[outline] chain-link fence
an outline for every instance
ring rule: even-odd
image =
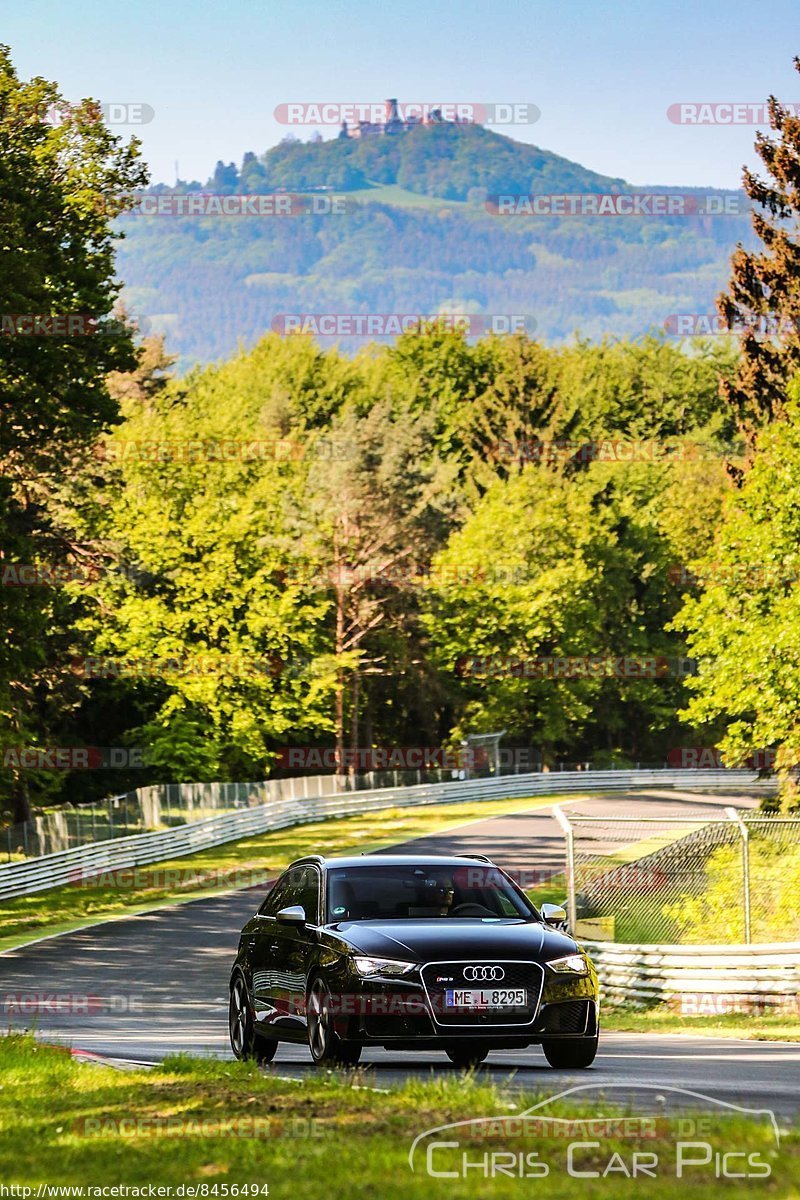
[[[36,813],[30,821],[8,826],[0,831],[0,860],[11,861],[42,856],[88,844],[184,824],[263,802],[262,785],[242,784],[198,784],[194,785],[168,785],[142,788],[92,803],[60,806]]]
[[[493,774],[489,770],[471,771],[436,768],[432,769],[378,770],[358,773],[291,776],[253,783],[230,783],[214,782],[150,785],[94,803],[60,806],[38,812],[30,821],[0,828],[0,861],[15,861],[61,851],[87,844],[149,831],[174,827],[278,800],[300,800],[352,792],[450,781]]]
[[[632,817],[559,814],[567,846],[567,888],[571,923],[578,936],[624,943],[715,944],[763,943],[800,940],[800,819],[744,813],[728,808],[719,816]]]

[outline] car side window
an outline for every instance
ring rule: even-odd
[[[319,874],[314,867],[303,865],[291,868],[280,878],[262,905],[260,911],[263,915],[275,917],[281,909],[298,905],[303,907],[308,923],[317,924],[320,885]]]
[[[266,897],[258,911],[260,914],[274,917],[280,909],[287,906],[283,898],[286,892],[287,877],[284,875],[278,879]]]
[[[320,886],[320,873],[313,867],[305,867],[305,879],[300,900],[296,902],[303,907],[308,923],[316,925],[318,921]]]

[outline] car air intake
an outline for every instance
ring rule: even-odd
[[[589,1002],[585,1000],[580,1000],[547,1005],[544,1010],[544,1032],[558,1034],[583,1034],[587,1027],[587,1006]]]

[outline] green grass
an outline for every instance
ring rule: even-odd
[[[484,211],[483,203],[472,203],[468,201],[442,198],[412,191],[397,184],[386,184],[371,181],[364,187],[343,189],[341,193],[353,197],[360,203],[380,203],[406,209],[424,209],[433,211],[473,209],[477,214]],[[300,189],[291,189],[296,194],[319,195],[325,193],[305,192]]]
[[[464,1178],[432,1178],[426,1171],[424,1151],[416,1153],[414,1173],[407,1160],[413,1139],[426,1130],[462,1119],[512,1117],[563,1088],[558,1081],[538,1094],[511,1094],[450,1070],[385,1092],[371,1088],[369,1072],[313,1073],[298,1081],[263,1073],[249,1064],[175,1057],[148,1071],[125,1072],[73,1060],[67,1052],[15,1034],[0,1038],[0,1181],[36,1189],[40,1183],[63,1186],[121,1184],[129,1187],[207,1184],[202,1196],[223,1196],[244,1185],[268,1185],[270,1197],[315,1200],[322,1196],[395,1200],[538,1196],[559,1200],[576,1196],[576,1180],[566,1172],[567,1145],[572,1141],[594,1143],[575,1152],[574,1169],[603,1172],[615,1153],[629,1165],[634,1152],[657,1154],[657,1178],[632,1181],[615,1168],[609,1176],[579,1181],[583,1197],[625,1197],[643,1183],[648,1197],[672,1197],[678,1185],[684,1200],[713,1195],[718,1186],[713,1163],[688,1168],[678,1184],[675,1166],[678,1140],[692,1140],[688,1117],[655,1116],[658,1102],[642,1103],[630,1114],[649,1122],[626,1138],[619,1127],[602,1132],[573,1126],[567,1138],[562,1127],[529,1126],[523,1137],[495,1121],[476,1136],[449,1130],[439,1140],[461,1138],[459,1151],[437,1150],[433,1166],[452,1170],[465,1149],[470,1162],[484,1162],[484,1154],[534,1154],[550,1168],[547,1178],[489,1177],[474,1169]],[[702,1136],[715,1150],[748,1151],[769,1167],[769,1178],[747,1180],[748,1195],[791,1196],[798,1176],[798,1138],[794,1131],[784,1132],[778,1149],[773,1129],[766,1119],[723,1116],[708,1106]],[[613,1117],[624,1110],[602,1101],[569,1097],[546,1108],[546,1115],[572,1119]]]
[[[757,1014],[736,1013],[700,1015],[683,1015],[663,1003],[644,1010],[606,1004],[602,1010],[602,1024],[604,1031],[621,1031],[694,1035],[704,1037],[720,1037],[767,1041],[800,1041],[800,1014]]]
[[[467,201],[448,200],[410,191],[396,184],[384,184],[376,183],[367,189],[352,190],[348,192],[361,202],[376,202],[403,208],[419,208],[437,211],[445,209],[460,210],[470,207]]]
[[[296,858],[309,853],[331,854],[389,847],[403,841],[473,821],[527,809],[550,807],[555,801],[555,798],[509,799],[386,810],[300,825],[232,842],[188,856],[84,881],[4,902],[0,911],[0,952],[37,938],[67,931],[101,919],[143,911],[167,903],[266,882]]]

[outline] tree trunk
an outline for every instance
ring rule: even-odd
[[[339,668],[337,672],[337,682],[335,696],[336,761],[336,773],[340,775],[344,774],[344,690],[345,682],[343,669]],[[342,588],[337,585],[336,592],[336,652],[337,656],[343,652],[344,634],[344,593]]]
[[[30,821],[32,817],[32,813],[27,785],[21,776],[16,775],[12,784],[11,795],[13,811],[13,820],[15,824]]]
[[[369,686],[369,677],[364,681],[363,694],[364,700],[363,704],[364,710],[364,743],[365,747],[371,748],[373,741],[373,732],[372,709],[371,698]]]
[[[356,766],[359,760],[358,751],[359,725],[359,695],[360,675],[357,667],[353,670],[352,685],[351,737],[351,746],[352,754],[350,768],[350,774],[355,776]]]

